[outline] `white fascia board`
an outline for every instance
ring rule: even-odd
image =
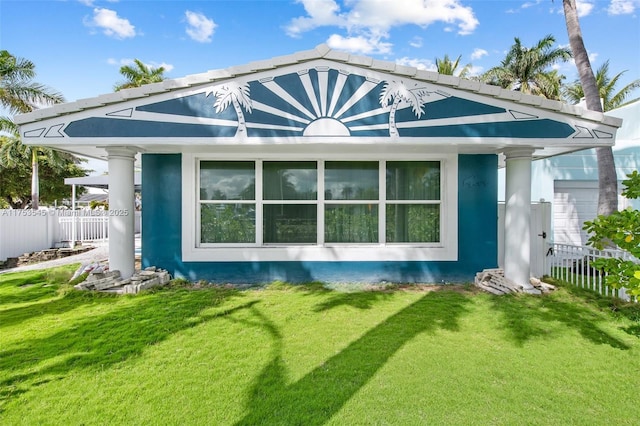
[[[415,78],[418,80],[429,82],[434,82],[438,81],[439,76],[440,75],[436,72],[425,70],[418,70],[415,74]]]
[[[479,94],[491,96],[498,96],[503,89],[501,87],[492,85],[484,84],[479,88],[478,92]]]
[[[395,71],[396,65],[395,63],[386,61],[374,60],[373,59],[371,66],[372,69],[383,72],[388,72],[392,73]]]
[[[606,125],[618,127],[622,127],[624,122],[622,118],[615,117],[607,115],[604,115],[602,122],[602,123]]]
[[[260,72],[268,70],[274,69],[274,65],[272,61],[270,60],[263,60],[259,61],[255,61],[251,62],[247,65],[249,67],[256,72]]]
[[[346,52],[332,50],[323,55],[324,59],[340,62],[349,62],[350,56],[350,54]]]
[[[460,78],[457,87],[462,90],[476,92],[480,90],[481,83],[477,81]]]
[[[536,107],[541,105],[545,98],[539,96],[527,94],[523,94],[519,101],[519,102],[527,105],[536,106]]]
[[[373,63],[373,58],[364,56],[355,55],[351,55],[349,60],[350,64],[357,66],[371,67]]]
[[[458,86],[460,83],[460,79],[457,77],[451,75],[447,75],[439,74],[438,77],[437,84],[440,84],[448,86]]]
[[[497,96],[498,98],[507,100],[512,101],[517,101],[522,97],[522,93],[518,91],[514,91],[505,89],[503,89],[498,92]]]
[[[412,77],[416,76],[417,70],[418,72],[417,68],[396,64],[395,70],[394,73],[398,75],[412,78]]]
[[[332,50],[330,48],[327,44],[321,44],[317,46],[316,47],[315,49],[319,57],[323,57]]]

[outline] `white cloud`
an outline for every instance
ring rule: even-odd
[[[425,59],[404,57],[395,60],[396,63],[400,65],[413,67],[422,70],[437,72],[437,66],[433,60]],[[472,66],[469,70],[469,76],[477,76],[483,73],[484,68],[479,66]],[[464,65],[460,64],[458,69],[456,75],[460,72]]]
[[[484,67],[480,66],[471,66],[469,72],[469,76],[477,76],[481,75],[484,71]]]
[[[593,9],[595,5],[590,1],[592,0],[576,0],[576,6],[577,12],[579,17],[583,17],[589,15]]]
[[[400,65],[413,67],[422,70],[433,71],[437,71],[437,67],[433,61],[429,59],[424,59],[404,57],[402,58],[396,59],[396,63]]]
[[[107,61],[108,64],[120,67],[127,65],[135,65],[134,59],[130,58],[114,59],[116,58],[108,58]],[[164,62],[160,63],[154,62],[154,61],[147,63],[143,61],[144,65],[150,68],[156,68],[163,67],[165,70],[165,72],[169,72],[175,68],[172,64],[168,64]]]
[[[134,26],[126,19],[119,17],[115,11],[103,8],[95,8],[93,11],[93,17],[90,19],[85,19],[85,25],[91,27],[96,27],[101,28],[104,34],[108,36],[120,39],[131,38],[136,36],[135,26]]]
[[[390,28],[405,25],[417,25],[421,27],[426,27],[437,22],[441,22],[457,28],[457,32],[462,35],[471,34],[479,24],[471,7],[461,5],[459,0],[394,0],[392,8],[388,0],[348,0],[344,2],[344,12],[335,0],[295,0],[303,5],[307,15],[294,18],[286,28],[287,34],[294,37],[315,28],[325,26],[333,26],[345,29],[350,35],[354,34],[358,35],[364,32],[371,34],[387,34]]]
[[[392,43],[381,42],[380,37],[367,37],[363,36],[345,37],[336,34],[332,34],[327,41],[328,46],[333,49],[342,50],[366,55],[377,54],[386,54],[391,53]]]
[[[308,16],[303,16],[292,19],[290,23],[286,28],[287,34],[293,37],[297,37],[302,33],[313,29],[317,27],[326,26],[334,26],[343,27],[347,26],[347,20],[344,16],[339,14],[340,6],[333,0],[296,0],[296,3],[302,3]]]
[[[521,8],[525,9],[531,7],[535,6],[540,4],[541,0],[537,0],[534,2],[526,2],[522,4]]]
[[[484,50],[486,49],[477,48],[472,52],[471,57],[472,60],[476,60],[488,55],[488,51]]]
[[[189,37],[195,41],[204,43],[207,42],[211,42],[211,38],[217,26],[212,19],[207,18],[205,15],[187,10],[185,13],[187,24],[186,32],[189,36]]]
[[[420,37],[415,36],[409,43],[410,45],[411,46],[415,48],[419,48],[423,46],[423,39]]]
[[[610,4],[607,10],[610,15],[614,15],[633,14],[636,8],[640,6],[640,0],[611,0]]]

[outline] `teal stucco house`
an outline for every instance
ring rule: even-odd
[[[529,278],[529,222],[532,160],[587,148],[613,145],[621,120],[565,104],[453,77],[333,50],[323,45],[311,50],[221,70],[216,70],[60,105],[16,117],[24,143],[51,147],[108,160],[110,179],[110,260],[112,269],[120,269],[125,277],[133,272],[134,242],[132,219],[134,162],[141,162],[143,210],[142,227],[142,264],[163,267],[175,276],[233,283],[285,281],[376,282],[470,282],[476,272],[497,266],[497,175],[499,154],[506,155],[505,275],[525,285]]]

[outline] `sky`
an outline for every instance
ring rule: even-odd
[[[36,65],[37,81],[61,93],[68,102],[112,92],[115,85],[123,81],[119,68],[138,59],[152,67],[165,67],[165,78],[176,78],[307,50],[324,43],[332,48],[433,71],[436,58],[461,56],[461,65],[472,64],[472,74],[477,75],[499,64],[517,36],[527,48],[549,34],[555,38],[557,47],[569,47],[561,0],[210,0],[190,1],[168,0],[0,0],[0,47],[15,56],[31,60]],[[577,0],[583,36],[594,70],[608,60],[611,75],[625,71],[618,87],[640,78],[640,0]],[[569,83],[578,78],[574,63],[556,65]]]

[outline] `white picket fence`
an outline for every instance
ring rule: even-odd
[[[593,261],[600,258],[610,258],[615,257],[640,263],[640,261],[624,251],[612,249],[599,250],[586,246],[577,246],[554,243],[550,245],[546,262],[547,273],[554,278],[562,280],[583,288],[589,289],[603,295],[620,298],[627,301],[638,301],[637,298],[629,296],[624,289],[617,290],[606,285],[604,272],[598,270],[592,266]]]
[[[108,214],[104,212],[84,210],[60,210],[50,209],[28,210],[0,210],[0,262],[10,257],[16,257],[26,253],[52,248],[60,243],[81,242],[104,241],[108,239]],[[141,212],[135,211],[135,233],[141,233]]]

